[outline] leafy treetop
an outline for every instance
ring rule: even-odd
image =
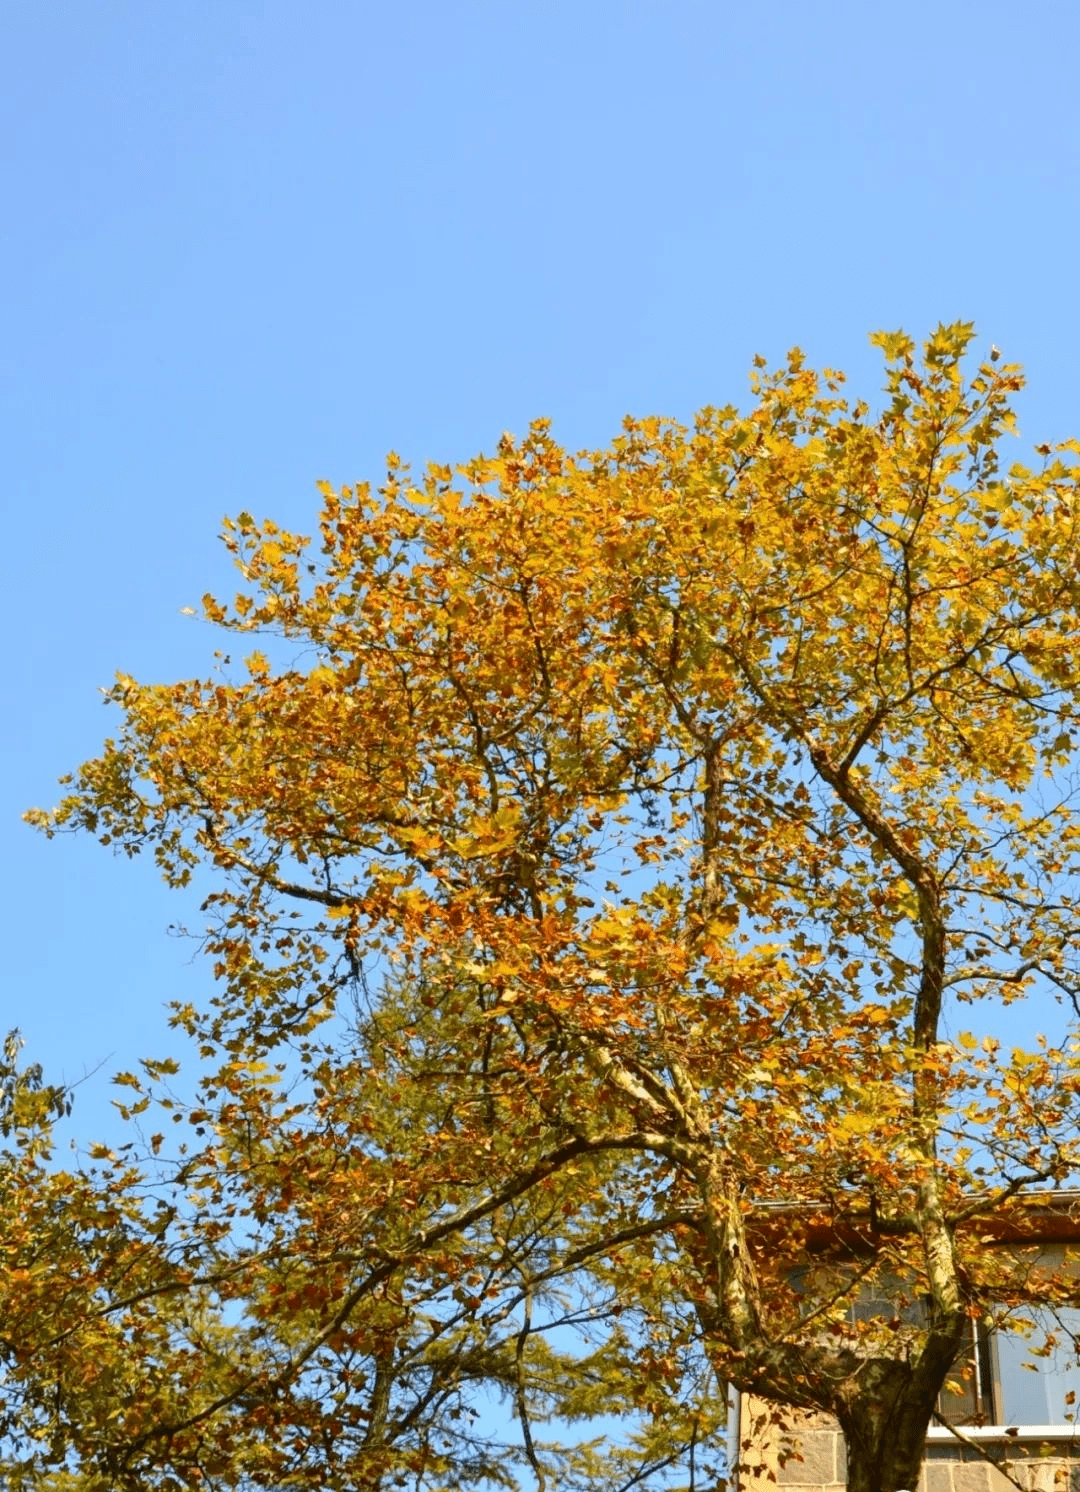
[[[514,1406],[529,1474],[572,1487],[654,1482],[712,1455],[724,1414],[720,1382],[840,1416],[855,1488],[913,1486],[927,1424],[972,1312],[1016,1306],[1032,1293],[1031,1258],[978,1240],[1026,1229],[1025,1190],[1058,1188],[1077,1170],[1078,827],[1073,798],[1080,668],[1077,442],[1039,447],[1038,467],[1000,464],[1021,373],[996,353],[967,375],[970,325],[940,327],[919,352],[901,332],[874,337],[887,362],[884,411],[844,398],[841,374],[756,362],[751,411],[705,408],[692,424],[630,419],[608,450],[569,455],[543,422],[463,467],[430,466],[418,480],[393,456],[383,487],[324,488],[318,542],[241,513],[224,530],[245,582],[231,604],[204,597],[206,619],[264,644],[207,680],[151,687],[121,675],[112,693],[124,725],[39,827],[87,829],[131,855],[148,849],[171,884],[211,873],[207,943],[220,985],[209,1007],[175,1012],[211,1064],[182,1154],[149,1146],[187,1201],[173,1214],[136,1201],[148,1173],[101,1156],[102,1177],[128,1209],[96,1240],[62,1345],[21,1300],[27,1341],[18,1372],[60,1385],[33,1410],[70,1457],[142,1487],[216,1476],[219,1485],[458,1485],[513,1476],[472,1420],[477,1382],[493,1382]],[[1058,1020],[1031,1052],[950,1027],[965,1005],[1026,998]],[[615,1446],[539,1439],[538,1425],[622,1412],[631,1428]],[[923,1301],[918,1325],[854,1319],[855,1292],[876,1287]],[[90,1344],[129,1384],[115,1414],[78,1375]],[[164,1101],[165,1063],[127,1082],[133,1114]],[[1069,1299],[1069,1281],[1044,1278],[1043,1296]]]

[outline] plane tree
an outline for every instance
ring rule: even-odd
[[[1022,375],[995,352],[969,370],[970,325],[938,328],[920,350],[902,333],[876,335],[887,378],[881,408],[846,398],[840,373],[811,371],[796,350],[777,371],[756,363],[751,408],[704,408],[691,424],[629,419],[608,449],[569,454],[542,421],[470,463],[413,474],[394,456],[380,488],[326,486],[315,540],[241,512],[224,526],[244,583],[231,602],[205,596],[202,614],[230,636],[209,678],[162,685],[117,678],[118,735],[72,777],[58,809],[29,816],[48,833],[84,829],[128,855],[149,854],[171,885],[210,884],[204,945],[219,983],[211,1001],[173,1012],[206,1068],[194,1107],[168,1096],[166,1063],[126,1076],[134,1118],[175,1106],[139,1164],[102,1157],[97,1181],[125,1198],[124,1239],[151,1275],[133,1306],[115,1273],[95,1282],[96,1326],[78,1296],[63,1353],[40,1331],[17,1371],[53,1379],[68,1454],[145,1486],[193,1472],[228,1485],[460,1485],[468,1479],[558,1485],[700,1484],[722,1441],[724,1385],[840,1419],[856,1492],[914,1486],[929,1422],[974,1314],[1023,1303],[1031,1271],[987,1262],[987,1228],[1022,1223],[1027,1196],[1063,1187],[1078,1166],[1076,741],[1080,664],[1077,442],[1038,447],[1035,465],[1003,464]],[[85,1408],[75,1381],[92,1360],[126,1362],[132,1377],[119,1425]],[[1044,1037],[1010,1051],[993,1034],[1002,1004],[1026,1000]],[[868,1322],[854,1300],[886,1287],[920,1308]],[[494,1449],[483,1414],[486,1392],[516,1424],[517,1451]],[[598,1439],[598,1415],[624,1424]]]

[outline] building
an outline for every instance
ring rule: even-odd
[[[1039,1302],[1039,1280],[1053,1274],[1080,1277],[1080,1191],[1031,1196],[1022,1225],[987,1222],[987,1248],[1007,1250],[1010,1261],[1020,1259],[1030,1271],[1033,1304],[1023,1309],[1032,1329],[993,1329],[988,1322],[973,1322],[969,1342],[939,1403],[938,1423],[931,1427],[918,1492],[1015,1492],[1017,1484],[1027,1492],[1080,1492],[1080,1307]],[[731,1395],[728,1451],[735,1468],[729,1485],[737,1492],[842,1492],[846,1484],[845,1445],[838,1424],[827,1415],[791,1411],[785,1432],[764,1428],[765,1417],[750,1395]],[[853,1319],[896,1311],[888,1299],[862,1298],[852,1308]]]

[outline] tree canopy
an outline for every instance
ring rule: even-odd
[[[913,1487],[929,1419],[973,1314],[1011,1309],[1031,1293],[1030,1261],[982,1242],[996,1225],[1023,1229],[1026,1193],[1063,1187],[1079,1164],[1076,748],[1080,675],[1078,442],[1038,447],[1035,466],[1003,462],[1021,372],[996,354],[967,370],[972,327],[956,323],[916,347],[903,333],[877,334],[887,377],[881,408],[846,398],[840,373],[756,361],[750,409],[704,408],[693,423],[630,418],[608,449],[568,454],[541,420],[488,457],[413,474],[393,455],[382,487],[323,488],[316,540],[241,513],[224,525],[244,586],[231,602],[204,597],[203,615],[234,636],[207,680],[112,688],[122,726],[38,827],[86,830],[130,856],[148,852],[171,885],[210,885],[204,940],[218,983],[206,1007],[174,1010],[204,1064],[195,1101],[171,1092],[172,1057],[118,1077],[139,1141],[60,1174],[34,1149],[19,1162],[20,1218],[5,1213],[4,1347],[8,1476],[12,1487],[706,1487],[723,1442],[724,1385],[840,1417],[855,1489]],[[992,1035],[1000,1005],[1027,999],[1046,1035],[1011,1051]],[[862,1289],[901,1293],[919,1312],[866,1321],[852,1306]],[[1076,1290],[1065,1277],[1039,1284],[1055,1300]]]

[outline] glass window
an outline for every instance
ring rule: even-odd
[[[965,1329],[966,1340],[939,1398],[938,1413],[947,1423],[959,1426],[975,1426],[993,1423],[995,1419],[993,1385],[992,1362],[987,1334],[981,1326],[969,1320]]]
[[[1074,1422],[1080,1402],[1080,1361],[1077,1356],[1080,1337],[1080,1309],[1063,1307],[1052,1310],[1029,1309],[1027,1315],[1034,1325],[1029,1335],[1017,1329],[994,1332],[992,1340],[996,1384],[998,1391],[997,1422],[1008,1425],[1069,1425]]]
[[[937,1402],[939,1419],[957,1427],[1080,1427],[1080,1307],[1024,1307],[1022,1324],[992,1330],[987,1323],[968,1321],[964,1343]],[[898,1278],[884,1275],[870,1288],[864,1288],[848,1310],[850,1322],[889,1321],[917,1327],[926,1322],[926,1301],[908,1296]],[[1064,1275],[1080,1281],[1080,1256],[1058,1244],[1022,1245],[1013,1257],[1028,1270],[1028,1282],[1036,1298],[1040,1283]]]
[[[939,1398],[938,1413],[946,1422],[958,1426],[1070,1426],[1080,1421],[1080,1394],[1080,1308],[1028,1309],[1025,1317],[1033,1324],[1029,1333],[1020,1328],[991,1331],[981,1324],[968,1330],[968,1339]]]

